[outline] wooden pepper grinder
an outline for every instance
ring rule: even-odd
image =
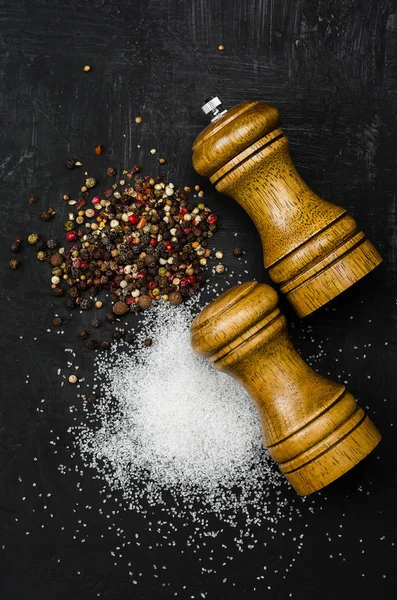
[[[216,368],[229,374],[242,384],[256,403],[262,424],[264,444],[298,494],[307,495],[324,487],[345,473],[371,452],[381,439],[379,432],[343,385],[331,381],[318,374],[307,365],[295,350],[287,333],[286,320],[277,306],[277,293],[269,286],[252,281],[237,286],[224,293],[211,303],[194,319],[191,329],[192,345],[197,354],[208,357]]]
[[[203,108],[204,112],[213,116],[212,123],[198,136],[193,146],[193,166],[200,175],[208,176],[219,191],[236,199],[254,221],[262,241],[265,266],[272,280],[279,284],[281,292],[285,294],[299,316],[306,316],[328,302],[368,273],[382,261],[380,255],[344,209],[321,199],[304,182],[297,172],[290,158],[287,138],[279,127],[279,111],[272,106],[259,101],[245,102],[227,111],[222,108],[220,99],[216,97],[207,101]]]

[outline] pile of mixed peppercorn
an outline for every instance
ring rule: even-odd
[[[217,218],[202,201],[196,205],[190,203],[186,193],[177,191],[172,183],[165,184],[161,179],[138,175],[132,176],[133,171],[126,174],[129,181],[121,180],[122,191],[117,191],[117,186],[113,186],[102,195],[89,196],[89,188],[95,187],[96,181],[90,176],[81,190],[86,193],[77,201],[64,197],[77,212],[69,212],[69,220],[65,223],[66,239],[71,245],[48,254],[48,246],[39,249],[38,258],[49,262],[52,268],[52,285],[54,296],[68,295],[67,304],[68,308],[90,309],[94,304],[92,299],[103,289],[110,290],[115,315],[121,315],[149,308],[153,301],[162,299],[176,305],[196,293],[206,276],[203,268],[211,254],[208,242],[216,228]]]

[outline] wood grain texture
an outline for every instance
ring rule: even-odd
[[[295,350],[287,333],[286,318],[279,312],[276,293],[269,286],[248,281],[224,293],[206,307],[193,321],[191,332],[192,346],[199,355],[208,357],[216,368],[229,374],[243,385],[257,405],[262,424],[264,444],[298,494],[305,496],[321,489],[351,469],[376,447],[381,438],[376,428],[344,386],[325,379],[308,366]]]
[[[257,101],[243,103],[227,112],[204,130],[193,144],[193,164],[198,173],[209,176],[219,191],[235,198],[251,217],[262,239],[264,264],[274,282],[278,283],[299,316],[304,317],[324,305],[375,268],[382,260],[378,252],[358,229],[355,221],[346,214],[346,210],[323,200],[305,184],[292,163],[288,149],[288,142],[279,126],[279,113],[273,106]]]

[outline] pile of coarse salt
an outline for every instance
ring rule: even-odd
[[[255,525],[274,524],[288,513],[288,485],[273,464],[263,447],[260,422],[255,406],[240,385],[228,376],[215,370],[209,362],[196,356],[190,345],[190,325],[198,309],[196,302],[173,308],[160,302],[145,314],[133,345],[114,345],[109,353],[98,353],[95,364],[95,390],[101,400],[93,407],[86,407],[86,421],[73,428],[76,443],[87,466],[94,467],[112,490],[121,490],[131,509],[146,513],[151,506],[160,505],[165,512],[200,523],[203,535],[211,517],[211,531],[214,527],[213,517],[234,527],[238,524],[244,531]],[[144,345],[147,337],[152,338],[152,346]]]

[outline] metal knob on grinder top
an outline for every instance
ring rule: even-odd
[[[211,303],[194,319],[191,329],[191,342],[196,353],[209,359],[215,368],[229,374],[245,388],[256,404],[262,424],[264,444],[284,475],[300,495],[307,495],[324,487],[339,477],[358,463],[376,447],[382,437],[369,418],[344,386],[324,378],[307,365],[294,348],[287,332],[286,319],[279,310],[277,293],[269,286],[250,281],[228,290]]]
[[[376,267],[382,260],[377,251],[345,209],[323,200],[306,185],[294,167],[289,154],[287,137],[279,127],[280,113],[275,107],[260,101],[245,102],[225,111],[218,96],[207,100],[202,108],[204,113],[212,117],[212,122],[197,138],[193,145],[193,165],[198,173],[208,177],[220,192],[232,197],[244,208],[256,225],[262,241],[265,267],[273,281],[277,283],[299,316],[303,317],[313,312],[352,285]]]

